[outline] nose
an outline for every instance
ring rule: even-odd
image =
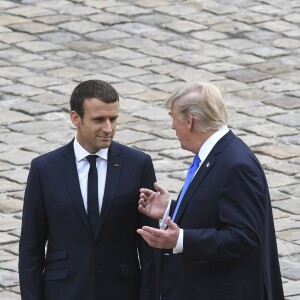
[[[107,119],[104,125],[103,130],[103,131],[107,133],[111,133],[112,131],[112,127],[111,122],[108,118],[108,121]]]
[[[174,131],[175,129],[174,120],[172,118],[172,123],[171,127]]]

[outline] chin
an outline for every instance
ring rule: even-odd
[[[112,141],[110,141],[108,142],[103,143],[100,145],[100,149],[107,148],[110,146]]]
[[[187,150],[185,146],[181,143],[181,145],[180,145],[183,150]]]
[[[190,147],[187,147],[181,144],[181,147],[183,150],[193,152]]]

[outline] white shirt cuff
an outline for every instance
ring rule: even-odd
[[[183,251],[183,229],[180,229],[179,235],[176,246],[175,247],[173,250],[174,255],[175,254],[184,252]]]

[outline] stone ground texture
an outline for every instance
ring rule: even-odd
[[[35,157],[58,147],[71,140],[75,131],[69,119],[69,97],[72,90],[81,81],[94,78],[106,80],[112,84],[121,95],[121,111],[116,140],[147,152],[152,156],[157,174],[158,181],[176,195],[181,187],[191,157],[188,152],[181,150],[175,135],[170,128],[170,119],[162,104],[166,96],[183,83],[198,80],[213,82],[220,88],[228,104],[230,115],[230,126],[256,153],[265,170],[270,187],[285,295],[288,300],[300,300],[300,294],[300,89],[300,0],[189,0],[140,0],[136,1],[116,0],[99,1],[93,0],[14,0],[0,0],[0,247],[0,298],[7,300],[20,299],[17,264],[23,197],[30,161]]]

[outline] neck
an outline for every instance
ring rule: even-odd
[[[200,150],[202,146],[216,131],[209,131],[207,132],[198,132],[193,140],[195,141],[195,146],[194,144],[193,151],[191,151],[195,154],[199,153]]]

